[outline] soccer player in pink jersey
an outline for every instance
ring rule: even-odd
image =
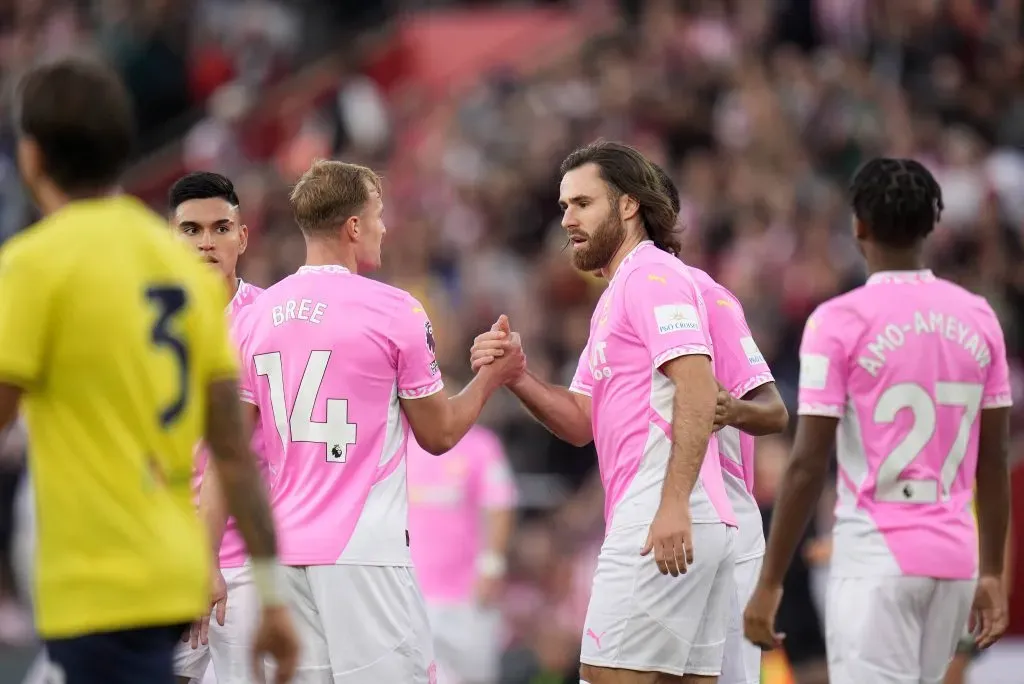
[[[690,266],[692,277],[707,306],[712,345],[715,353],[714,370],[720,386],[715,421],[723,479],[739,528],[736,546],[735,582],[736,591],[719,684],[759,684],[761,677],[761,650],[744,639],[742,629],[742,611],[753,592],[761,568],[765,547],[763,524],[758,504],[753,495],[754,481],[754,436],[778,433],[786,429],[789,420],[788,411],[775,385],[773,376],[747,325],[742,306],[736,297],[702,270]],[[661,167],[655,164],[661,182],[677,215],[680,208],[679,192],[673,181]]]
[[[924,240],[937,223],[943,206],[941,191],[931,174],[917,161],[879,158],[867,163],[852,180],[853,229],[871,274],[866,285],[821,304],[807,322],[800,352],[799,419],[791,461],[776,505],[763,571],[745,614],[745,635],[763,648],[773,648],[782,637],[772,630],[783,576],[822,489],[833,442],[837,442],[839,474],[826,625],[831,684],[937,684],[941,682],[969,614],[974,613],[978,646],[987,647],[1007,629],[1007,599],[1000,579],[1009,511],[1008,454],[1010,391],[1004,338],[997,318],[985,300],[921,268]],[[977,526],[970,509],[977,478]]]
[[[432,643],[423,599],[412,569],[407,523],[406,454],[409,427],[426,452],[443,455],[469,432],[490,394],[521,371],[525,359],[511,355],[485,375],[478,374],[460,394],[448,398],[435,360],[433,327],[421,304],[407,292],[359,275],[359,271],[379,267],[384,229],[380,178],[368,168],[334,161],[316,161],[290,194],[293,212],[307,245],[306,265],[267,290],[240,314],[233,328],[243,356],[242,397],[256,408],[270,473],[271,498],[281,541],[281,557],[303,643],[298,682],[377,684],[384,682],[427,684],[436,678]]]
[[[572,153],[563,163],[559,198],[576,268],[599,273],[609,281],[592,317],[590,335],[570,388],[555,386],[526,371],[508,385],[528,409],[557,436],[579,446],[595,440],[605,495],[606,537],[599,556],[582,640],[581,679],[591,684],[667,682],[711,683],[720,675],[734,589],[735,519],[725,490],[713,427],[718,386],[714,378],[707,308],[689,268],[676,258],[679,246],[674,234],[677,216],[653,166],[638,151],[621,144],[599,141]],[[507,318],[502,317],[491,332],[477,337],[471,356],[474,368],[483,367],[497,355],[518,351],[517,335],[509,335]]]
[[[477,425],[451,451],[439,458],[430,455],[411,439],[408,448],[409,523],[412,557],[426,602],[437,656],[439,684],[488,684],[497,680],[501,644],[500,617],[496,604],[504,575],[506,551],[515,520],[516,489],[502,444],[496,433]]]
[[[257,680],[250,667],[253,638],[259,607],[242,539],[231,519],[218,550],[221,576],[216,578],[216,618],[211,624],[209,615],[192,630],[191,643],[181,643],[175,654],[175,672],[181,684],[202,682],[211,659],[220,684],[244,684]],[[193,172],[177,180],[168,193],[168,206],[171,227],[196,248],[202,259],[223,274],[233,295],[225,312],[232,322],[241,309],[253,301],[262,290],[237,277],[237,262],[247,245],[248,231],[240,216],[238,196],[230,179],[213,172]],[[194,486],[198,495],[208,458],[206,448],[199,448],[197,452]],[[253,444],[254,452],[260,453],[259,444]],[[229,601],[232,611],[225,611]],[[207,639],[207,629],[212,631]]]

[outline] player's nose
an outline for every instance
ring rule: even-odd
[[[568,209],[563,214],[561,222],[561,226],[566,230],[571,232],[571,229],[579,226],[579,222],[572,214]]]

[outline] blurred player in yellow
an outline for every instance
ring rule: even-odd
[[[237,365],[222,316],[227,299],[224,284],[138,200],[118,194],[118,181],[135,144],[133,117],[127,94],[115,76],[99,65],[70,59],[41,67],[27,74],[17,92],[18,161],[23,179],[45,218],[9,241],[0,252],[0,428],[10,422],[21,404],[26,421],[38,523],[34,594],[37,625],[52,665],[51,681],[73,684],[172,684],[172,650],[185,624],[209,610],[210,553],[207,538],[192,505],[190,485],[194,446],[205,434],[232,513],[253,557],[254,582],[260,586],[264,605],[255,649],[277,659],[279,681],[287,681],[296,663],[297,642],[277,581],[276,538],[265,491],[244,434],[237,390]]]

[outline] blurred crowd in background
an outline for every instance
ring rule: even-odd
[[[423,302],[433,320],[440,365],[453,378],[465,377],[471,339],[505,312],[522,335],[532,371],[568,383],[588,333],[589,316],[603,283],[572,270],[557,204],[560,160],[573,148],[602,136],[635,145],[667,170],[682,190],[683,260],[707,270],[737,295],[792,413],[798,367],[797,350],[805,319],[817,304],[864,281],[863,266],[851,233],[845,186],[858,164],[875,155],[912,156],[926,164],[942,185],[946,209],[929,249],[934,271],[988,298],[1005,327],[1017,407],[1024,406],[1024,56],[1021,0],[645,0],[585,0],[533,3],[435,2],[278,2],[271,0],[116,1],[0,0],[0,66],[5,114],[0,125],[0,240],[32,221],[32,209],[17,180],[7,109],[12,77],[33,60],[72,50],[92,50],[120,68],[137,102],[144,157],[125,183],[161,210],[168,183],[187,170],[216,170],[235,180],[251,239],[241,267],[243,278],[266,287],[302,264],[303,244],[287,204],[288,188],[316,157],[365,163],[384,174],[386,235],[381,279],[409,290]],[[600,487],[594,482],[594,453],[559,442],[530,420],[509,395],[491,402],[485,420],[503,435],[517,479],[522,507],[505,598],[508,682],[558,682],[575,669],[593,562],[603,534]],[[568,26],[545,45],[509,44],[487,60],[473,59],[472,34],[435,56],[407,44],[420,11],[464,21],[519,21],[532,12],[545,24]],[[787,454],[786,436],[760,442],[758,496],[767,510]],[[0,639],[18,641],[23,632],[11,601],[0,603]],[[1024,451],[1024,414],[1017,412],[1015,454]],[[6,449],[9,473],[19,471],[18,445]],[[429,67],[442,72],[431,88],[419,76]],[[823,515],[816,533],[827,534],[828,516]]]

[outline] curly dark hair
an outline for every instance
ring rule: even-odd
[[[875,158],[865,164],[855,175],[850,188],[851,204],[855,217],[868,227],[875,242],[895,248],[907,248],[922,240],[930,234],[939,220],[944,207],[941,188],[933,176],[921,163],[909,159]]]
[[[667,195],[656,167],[644,155],[634,148],[620,143],[598,140],[571,153],[562,163],[560,169],[562,175],[591,162],[599,168],[601,177],[608,185],[615,198],[625,194],[634,198],[640,206],[640,218],[648,237],[662,250],[677,256],[681,248],[676,229],[677,211],[673,210],[671,199]]]

